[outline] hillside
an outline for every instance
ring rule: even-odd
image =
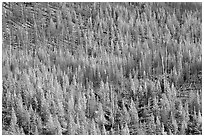
[[[2,49],[2,130],[2,134],[51,135],[49,134],[60,135],[138,135],[189,135],[202,134],[202,10],[202,3],[196,3],[74,3],[4,3],[2,10],[2,34],[3,38]]]

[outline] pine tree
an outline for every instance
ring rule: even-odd
[[[41,117],[43,122],[48,122],[50,115],[49,107],[48,102],[44,99],[43,98],[41,104],[40,115]]]
[[[53,121],[55,125],[54,127],[55,129],[55,135],[62,135],[62,128],[59,121],[58,120],[58,116],[56,115],[53,116]]]
[[[71,112],[69,112],[68,115],[68,124],[67,129],[68,135],[75,135],[75,131],[76,129],[75,125],[74,118]]]
[[[130,116],[130,115],[124,103],[124,100],[122,100],[123,108],[123,115],[124,113],[123,117],[124,115],[123,119],[124,117],[124,122],[128,124],[129,124],[131,119]]]
[[[53,119],[53,116],[50,114],[48,117],[48,121],[47,121],[45,126],[43,128],[43,134],[46,135],[54,135],[55,133],[55,128],[56,124],[55,126]]]
[[[180,133],[178,134],[182,135],[186,135],[186,131],[185,131],[187,128],[187,123],[184,122],[186,121],[182,121],[181,124]]]
[[[35,135],[39,135],[38,129],[37,125],[34,125],[34,130],[33,134]]]
[[[149,122],[147,123],[148,125],[148,134],[153,135],[157,134],[156,133],[156,125],[154,121],[155,117],[154,119],[154,115],[151,115],[150,119],[149,117]]]
[[[107,124],[108,121],[106,120],[104,116],[105,114],[103,110],[102,105],[100,102],[98,106],[98,111],[95,111],[95,120],[97,124],[102,125]]]
[[[25,135],[24,131],[22,127],[20,127],[19,130],[19,134],[21,135]]]
[[[161,134],[163,135],[167,135],[167,133],[164,128],[164,124],[162,122],[161,127]]]
[[[38,134],[43,134],[42,131],[43,126],[42,125],[42,121],[40,115],[36,114],[36,118],[37,124],[35,127],[35,129],[36,129],[34,133],[37,133],[38,131]]]
[[[81,130],[81,134],[84,135],[88,135],[88,129],[87,125],[89,125],[85,122],[82,122],[80,125]]]
[[[197,123],[199,127],[201,125],[202,127],[202,118],[201,113],[202,112],[198,111]]]
[[[90,94],[88,98],[86,106],[87,108],[86,109],[86,113],[89,118],[93,118],[95,114],[96,108],[96,103],[95,96],[92,89],[91,88]]]
[[[10,128],[11,132],[16,133],[17,132],[16,127],[17,129],[17,119],[14,108],[12,107],[11,115],[11,119]]]
[[[140,122],[139,127],[139,129],[137,131],[137,135],[145,135],[146,133],[146,131],[143,124]],[[145,124],[145,123],[144,122],[144,124]]]
[[[130,124],[131,126],[129,128],[131,134],[136,134],[138,130],[139,126],[139,122],[138,109],[137,111],[136,106],[134,102],[133,101],[132,99],[131,101],[129,113],[130,115]]]
[[[102,125],[101,134],[102,135],[107,135],[106,130],[104,125]]]
[[[158,116],[156,116],[156,123],[155,121],[156,127],[156,134],[160,135],[161,133],[161,124],[160,120]]]
[[[175,131],[172,133],[177,134],[178,130],[178,125],[176,120],[172,114],[171,116],[172,123],[173,127],[173,131]]]
[[[95,119],[91,119],[90,124],[90,128],[89,129],[90,133],[88,134],[93,135],[97,135],[96,124],[94,120]]]
[[[125,127],[121,130],[121,135],[130,135],[130,133],[127,123],[125,123]]]

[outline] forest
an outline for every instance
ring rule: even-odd
[[[194,2],[177,3],[127,2],[118,3],[114,2],[44,2],[2,2],[2,9],[2,131],[2,135],[202,135],[202,3]]]

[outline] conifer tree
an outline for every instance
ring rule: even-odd
[[[174,132],[172,133],[177,134],[178,130],[178,125],[176,120],[172,114],[171,117],[171,118]]]
[[[43,134],[42,131],[43,125],[42,124],[42,120],[40,116],[41,115],[36,114],[36,121],[37,123],[36,128],[37,128],[34,133],[37,133],[38,131],[38,134]]]
[[[17,123],[17,119],[14,108],[12,107],[11,115],[11,119],[10,128],[11,132],[16,133]]]
[[[68,115],[68,124],[67,129],[68,135],[75,135],[75,127],[76,129],[75,125],[74,118],[71,112],[69,112]]]
[[[39,135],[38,129],[37,125],[34,125],[34,130],[33,134],[35,135]]]
[[[55,126],[57,125],[54,124],[53,117],[51,114],[49,114],[48,119],[47,123],[46,121],[44,128],[43,126],[43,134],[48,135],[54,135],[55,133]]]
[[[198,111],[198,115],[197,119],[198,123],[198,126],[202,125],[202,118],[201,113],[202,112]]]
[[[25,135],[24,131],[22,127],[20,127],[19,130],[19,134],[21,135]]]
[[[181,123],[180,133],[178,134],[182,135],[185,135],[186,131],[186,124],[183,120]]]
[[[156,127],[156,134],[159,134],[160,136],[161,132],[161,126],[162,128],[160,120],[158,116],[156,116],[156,123],[155,121]]]
[[[95,115],[96,113],[95,118],[97,124],[102,125],[107,124],[107,122],[104,116],[105,114],[103,110],[102,105],[100,102],[98,106],[98,111],[95,111]]]
[[[161,127],[161,134],[163,135],[167,135],[167,133],[164,128],[164,124],[162,122]]]
[[[58,122],[58,118],[57,115],[54,115],[53,117],[53,121],[55,125],[55,135],[62,135],[62,128],[59,121]]]
[[[88,134],[93,135],[97,135],[96,123],[95,123],[94,119],[91,119],[90,123],[91,121],[90,126],[89,130],[91,132]]]
[[[104,125],[102,125],[101,131],[101,135],[107,135],[106,130]]]
[[[125,123],[125,125],[123,129],[121,131],[121,135],[130,135],[129,130],[127,123]]]
[[[134,104],[133,100],[131,100],[130,109],[130,113],[131,121],[135,124],[139,124],[139,121],[138,112],[135,106],[135,102]]]

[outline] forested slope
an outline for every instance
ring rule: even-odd
[[[3,3],[2,14],[2,34],[3,38],[2,49],[2,122],[3,134],[69,134],[92,135],[96,134],[117,135],[135,135],[146,134],[154,135],[173,134],[177,135],[202,134],[202,44],[202,3],[196,3]]]

